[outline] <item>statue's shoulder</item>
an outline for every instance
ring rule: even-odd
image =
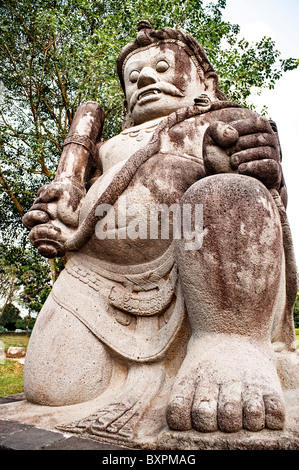
[[[256,112],[250,109],[246,108],[241,105],[237,103],[223,100],[216,100],[210,102],[206,107],[197,105],[193,106],[192,112],[199,121],[200,117],[207,121],[212,122],[216,120],[220,120],[224,122],[230,122],[244,119],[248,119],[254,116],[259,116]]]
[[[158,129],[159,133],[168,132],[174,130],[200,127],[211,123],[216,120],[220,120],[228,123],[237,120],[248,119],[254,115],[257,116],[257,113],[234,102],[218,100],[212,101],[208,98],[200,100],[195,100],[195,104],[192,106],[181,108],[171,114],[163,119]]]
[[[218,101],[212,102],[211,106],[208,112],[212,114],[213,118],[217,116],[223,117],[223,120],[230,122],[236,120],[247,119],[254,116],[256,117],[260,115],[258,113],[239,104],[234,102],[216,100]]]

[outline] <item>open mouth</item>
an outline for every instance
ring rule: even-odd
[[[139,101],[144,98],[149,96],[153,96],[163,93],[160,90],[156,89],[151,89],[140,93],[138,96],[137,101]]]

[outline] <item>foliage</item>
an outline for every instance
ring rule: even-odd
[[[28,315],[27,316],[21,319],[18,319],[16,322],[16,329],[28,330],[32,330],[34,326],[36,319],[37,318],[33,318]]]
[[[7,328],[6,328],[1,325],[0,326],[0,334],[5,333],[8,331]]]
[[[16,326],[16,321],[21,318],[20,317],[20,311],[17,307],[10,303],[5,306],[5,307],[0,317],[0,325],[1,325],[9,330],[15,330]]]
[[[30,315],[32,311],[38,314],[52,287],[51,277],[49,264],[33,249],[24,249],[21,247],[8,247],[4,245],[0,245],[0,295],[4,299],[4,303],[0,311],[0,316],[6,305],[14,301],[26,308]]]

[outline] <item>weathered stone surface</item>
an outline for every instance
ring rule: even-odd
[[[115,442],[141,446],[215,448],[277,445],[278,437],[296,447],[296,426],[288,427],[289,406],[284,396],[299,390],[299,369],[292,312],[297,290],[297,277],[290,232],[286,214],[286,189],[281,166],[281,151],[275,124],[227,99],[219,89],[217,76],[200,45],[188,34],[168,28],[155,32],[146,21],[141,23],[137,38],[121,51],[117,64],[119,77],[125,93],[127,114],[122,132],[104,143],[100,139],[104,116],[98,103],[86,102],[77,110],[53,183],[40,189],[34,205],[24,218],[32,242],[45,257],[66,256],[66,264],[36,321],[27,352],[24,371],[25,396],[44,421],[46,413],[61,430]]]

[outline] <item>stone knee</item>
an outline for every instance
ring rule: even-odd
[[[247,334],[248,330],[265,335],[265,328],[260,327],[266,323],[270,329],[273,307],[279,286],[283,261],[283,241],[279,213],[269,191],[257,180],[246,176],[231,174],[221,174],[202,179],[189,188],[181,200],[181,205],[190,204],[194,211],[195,204],[201,204],[203,217],[202,232],[202,242],[199,249],[186,250],[186,241],[182,238],[176,242],[177,259],[187,308],[193,329],[207,329],[211,331],[224,331],[229,328],[231,333]]]
[[[50,294],[36,322],[28,347],[24,368],[24,391],[28,401],[44,405],[57,406],[74,404],[94,399],[104,391],[110,380],[112,367],[110,356],[105,346],[74,316],[62,308],[52,299]]]

